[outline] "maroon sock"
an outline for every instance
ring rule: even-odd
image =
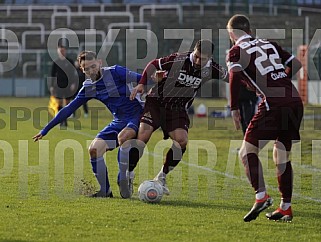
[[[133,171],[137,165],[139,161],[143,154],[144,150],[145,147],[136,143],[134,142],[136,141],[132,141],[132,147],[129,152],[129,171]]]
[[[281,194],[283,202],[288,203],[292,202],[291,201],[293,188],[293,171],[291,163],[291,161],[287,161],[289,162],[277,165],[277,174],[278,180],[279,190]]]
[[[247,154],[247,156],[243,158],[242,162],[245,167],[245,171],[248,178],[252,186],[256,192],[256,193],[261,192],[266,190],[265,188],[265,184],[264,180],[263,173],[262,165],[257,155],[253,153],[249,153],[251,154]]]
[[[179,146],[179,148],[174,145],[172,145],[172,146],[167,153],[166,156],[163,168],[163,172],[166,174],[172,169],[177,166],[180,161],[181,160],[183,155],[186,150],[186,148],[181,149]]]

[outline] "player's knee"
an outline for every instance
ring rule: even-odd
[[[138,135],[137,139],[145,144],[147,144],[147,143],[149,140],[151,136],[152,132],[150,130],[140,129]]]
[[[247,142],[243,142],[243,143],[240,149],[238,154],[240,159],[240,160],[244,161],[242,160],[246,159],[247,155],[252,153],[257,155],[258,153],[258,148],[255,146]]]
[[[238,154],[240,160],[241,160],[245,159],[243,158],[246,157],[247,154],[245,146],[242,146],[239,151]]]
[[[180,147],[181,149],[185,149],[187,145],[188,141],[189,140],[183,137],[180,138],[176,139],[175,145]]]
[[[273,154],[273,160],[276,165],[285,163],[289,161],[289,158],[290,152],[286,150],[286,148],[284,144],[280,142],[276,142],[274,145]]]
[[[136,137],[136,131],[130,128],[126,128],[124,129],[118,134],[117,139],[119,146],[123,146],[124,145],[125,147],[129,146],[131,142],[130,140]]]
[[[117,136],[119,146],[127,147],[131,145],[132,145],[133,141],[132,143],[132,139],[133,135],[126,134],[122,134],[122,133],[118,135],[118,138]]]
[[[275,155],[273,155],[273,160],[276,166],[277,165],[278,165],[286,163],[289,161],[289,154],[287,154],[287,152],[282,151],[282,154],[278,153]],[[284,153],[286,154],[283,154]]]
[[[99,147],[95,146],[90,146],[88,150],[90,155],[90,158],[93,159],[100,157],[104,156],[103,155],[107,150],[104,148],[97,146]]]
[[[90,155],[90,158],[94,159],[92,158],[97,158],[98,157],[97,154],[97,148],[93,147],[89,147],[88,151]]]
[[[242,146],[239,151],[238,156],[239,154],[239,159],[243,161],[245,158],[246,160],[247,155],[251,153],[256,153],[256,152],[245,145],[242,145]]]
[[[118,142],[119,146],[122,146],[127,140],[127,138],[121,135],[119,135],[118,138]]]

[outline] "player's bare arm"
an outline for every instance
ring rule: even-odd
[[[238,109],[236,110],[232,110],[231,113],[232,118],[234,123],[234,125],[237,131],[238,130],[239,130],[241,126],[241,119],[240,110]]]

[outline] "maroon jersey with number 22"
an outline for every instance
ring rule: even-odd
[[[296,101],[301,102],[298,92],[285,72],[285,67],[294,57],[293,55],[284,50],[276,43],[261,39],[254,38],[249,35],[245,35],[238,39],[234,46],[230,50],[227,57],[227,65],[230,72],[241,72],[242,77],[241,80],[233,79],[231,85],[231,109],[233,110],[238,109],[238,96],[240,85],[245,85],[254,90],[260,95],[265,103],[266,109],[268,110],[272,107],[284,107],[293,105]]]

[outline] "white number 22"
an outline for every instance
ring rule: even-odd
[[[278,53],[274,46],[271,44],[264,44],[266,45],[259,46],[255,46],[245,51],[249,54],[251,54],[254,52],[258,52],[262,55],[255,59],[255,64],[261,75],[264,75],[274,70],[276,70],[284,68],[282,64],[277,64],[275,60],[280,58]],[[262,62],[263,62],[267,60],[269,59],[271,65],[269,65],[265,67],[263,67]],[[266,49],[272,49],[274,53],[268,56],[264,50],[268,50]]]

